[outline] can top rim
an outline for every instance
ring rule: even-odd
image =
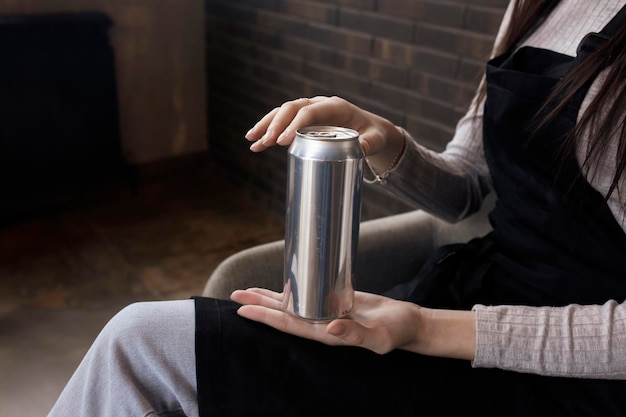
[[[300,136],[313,140],[333,141],[344,140],[353,140],[359,138],[359,133],[356,131],[348,128],[333,126],[310,126],[297,129],[296,133]]]

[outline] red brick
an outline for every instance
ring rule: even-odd
[[[342,9],[339,13],[338,22],[340,26],[376,36],[407,42],[411,41],[414,29],[414,23],[410,20],[387,16],[381,13],[364,12],[351,9]]]
[[[368,10],[375,10],[377,2],[377,0],[336,0],[334,1],[341,6],[357,8]]]
[[[401,87],[407,87],[409,79],[409,69],[406,67],[392,64],[360,55],[339,52],[335,54],[336,59],[334,63],[337,67],[374,81],[379,81]]]
[[[466,4],[470,6],[483,6],[492,7],[504,10],[510,2],[510,0],[448,0],[455,3]]]
[[[465,113],[465,109],[459,110],[449,103],[436,100],[429,97],[422,96],[418,94],[411,94],[407,96],[407,109],[410,110],[408,114],[416,115],[420,117],[445,126],[455,126],[461,116]]]
[[[446,77],[454,77],[457,71],[458,57],[451,54],[441,52],[435,49],[430,49],[414,45],[389,41],[381,39],[375,39],[374,46],[373,56],[384,61],[388,61],[394,64],[408,67],[414,70],[437,74]]]
[[[415,115],[407,116],[405,127],[419,143],[427,147],[436,151],[440,151],[444,149],[447,143],[452,139],[454,132],[453,128],[446,125],[442,125]]]
[[[425,22],[460,28],[463,24],[466,5],[443,2],[439,0],[424,0],[420,1],[412,0],[387,0],[379,2],[378,12],[401,17],[411,19],[417,22]]]
[[[301,37],[291,36],[281,36],[279,39],[279,46],[281,50],[304,59],[311,60],[332,65],[335,60],[336,49],[318,42],[313,42]]]
[[[421,24],[417,26],[415,42],[422,45],[427,45],[431,47],[436,47],[444,51],[462,56],[466,56],[478,59],[487,59],[493,48],[493,36],[479,34],[463,30],[444,28],[432,25]]]
[[[485,72],[485,60],[461,59],[459,63],[459,69],[456,78],[463,82],[471,83],[477,85],[480,80],[483,76]]]
[[[495,35],[498,31],[504,14],[504,10],[500,9],[472,7],[468,7],[464,25],[464,29],[480,33],[491,35]]]
[[[370,34],[358,32],[342,28],[338,28],[326,25],[312,23],[307,27],[307,39],[342,50],[348,50],[354,53],[365,54],[369,54],[373,38]]]
[[[449,102],[453,106],[459,108],[467,106],[471,101],[475,94],[476,88],[474,84],[470,84],[444,78],[436,75],[413,71],[410,85],[411,89],[426,97],[431,97],[437,100]]]
[[[342,94],[343,92],[366,93],[369,89],[369,82],[366,78],[357,76],[351,73],[310,62],[305,65],[305,75],[310,79],[315,81],[320,84],[324,85],[327,90],[333,94]]]
[[[337,20],[337,7],[332,5],[312,1],[300,0],[282,0],[278,10],[281,12],[291,16],[299,17],[311,21],[315,21],[324,23],[335,24]]]

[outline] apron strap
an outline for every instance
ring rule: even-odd
[[[603,29],[599,34],[607,37],[611,38],[616,35],[623,26],[626,21],[626,5],[621,8],[621,9],[613,18]]]
[[[626,6],[624,6],[600,32],[592,32],[586,35],[581,41],[577,49],[577,55],[573,65],[575,66],[583,61],[606,42],[611,40],[623,27],[626,22]]]

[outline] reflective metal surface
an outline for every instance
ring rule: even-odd
[[[363,162],[364,156],[358,140],[358,133],[349,129],[319,126],[300,129],[288,152],[288,169],[285,249],[285,304],[294,314],[306,320],[319,321],[329,320],[346,315],[351,311],[353,302],[353,281],[355,273],[357,247],[360,221]]]

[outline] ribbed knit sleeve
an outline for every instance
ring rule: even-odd
[[[443,152],[435,152],[421,145],[421,138],[414,138],[404,131],[407,145],[404,153],[381,187],[415,207],[425,210],[448,221],[458,221],[470,215],[480,208],[482,201],[491,189],[491,181],[482,147],[483,103],[473,103],[458,123],[453,136]],[[605,24],[626,4],[626,0],[581,1],[573,0],[562,0],[541,27],[525,40],[523,45],[547,49],[573,56],[580,41],[587,33],[600,31]],[[612,160],[605,164],[600,164],[585,172],[589,183],[600,192],[605,192],[610,185],[610,179],[615,169],[615,165]],[[620,183],[620,192],[614,193],[608,201],[609,207],[622,228],[626,231],[626,191],[626,177]],[[601,76],[592,86],[582,105],[579,115],[585,110],[597,92],[602,80]],[[497,38],[501,37],[507,27],[511,12],[510,6],[506,12]],[[374,175],[366,168],[365,180],[373,184]],[[578,145],[579,159],[588,145],[584,142]]]
[[[437,153],[418,144],[407,132],[403,131],[405,136],[406,144],[405,150],[394,169],[390,173],[384,188],[391,193],[414,207],[419,208],[452,222],[462,219],[479,209],[483,198],[491,189],[490,178],[482,150],[482,140],[476,140],[459,146],[459,141],[452,141],[444,153]],[[472,138],[464,133],[466,129],[472,129],[471,122],[468,117],[459,122],[456,135],[465,138]],[[373,181],[373,175],[368,169],[365,174],[365,180]]]
[[[610,301],[602,305],[591,305],[587,306],[571,305],[564,307],[485,306],[479,305],[474,307],[477,317],[477,345],[476,356],[472,364],[475,367],[492,367],[520,372],[554,376],[613,379],[626,379],[626,305]]]

